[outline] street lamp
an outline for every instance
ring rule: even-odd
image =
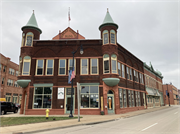
[[[69,117],[73,117],[72,111],[73,109],[73,96],[72,98],[73,94],[73,79],[72,77],[71,86],[71,102],[70,109],[70,113]],[[74,55],[80,47],[80,54],[83,54],[83,49],[82,45],[78,47],[76,51],[73,50],[72,54],[73,54],[72,68],[72,72],[74,68]]]

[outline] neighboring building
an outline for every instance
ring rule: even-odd
[[[178,89],[179,99],[179,106],[180,104],[180,89]]]
[[[5,55],[0,54],[0,80],[1,80],[0,84],[1,90],[0,94],[0,98],[6,98],[7,103],[8,102],[19,103],[21,104],[22,91],[22,89],[17,83],[17,79],[19,67],[17,64],[11,61],[10,62],[10,58],[3,56]]]
[[[151,63],[150,62],[150,66],[148,66],[145,62],[144,65],[144,70],[145,80],[145,84],[147,95],[146,94],[147,102],[147,108],[159,107],[164,105],[163,90],[162,85],[162,81],[163,77],[161,73],[162,72],[156,71],[155,71]]]
[[[178,105],[179,104],[178,100],[179,102],[178,95],[179,97],[178,90],[174,85],[173,87],[172,83],[168,84],[164,84],[163,87],[163,93],[165,97],[165,105],[169,105],[169,100],[170,102],[170,104],[173,105]],[[169,93],[169,99],[167,94],[167,93]]]
[[[78,49],[74,56],[74,64],[75,78],[73,84],[74,89],[73,96],[73,113],[77,114],[78,111],[77,106],[77,88],[76,83],[79,82],[81,91],[80,92],[81,107],[80,110],[81,114],[94,114],[98,115],[102,110],[106,114],[117,114],[144,109],[146,108],[146,100],[144,80],[144,75],[143,62],[117,43],[117,33],[118,25],[114,23],[108,11],[103,23],[99,28],[101,36],[101,39],[86,39],[81,35],[73,30],[69,27],[57,35],[51,40],[40,40],[41,29],[38,27],[34,13],[32,15],[26,26],[22,27],[22,43],[20,57],[20,74],[18,77],[18,84],[23,87],[23,101],[20,113],[23,114],[38,114],[45,115],[45,109],[50,108],[50,115],[57,114],[67,114],[70,112],[71,96],[71,84],[68,84],[68,76],[73,64],[72,61],[72,51],[83,45],[84,52],[81,56]],[[59,91],[61,90],[62,96],[58,97]]]

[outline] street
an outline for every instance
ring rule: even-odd
[[[61,134],[108,134],[180,134],[180,105],[175,105],[177,106],[171,106],[171,108],[165,109],[164,109],[157,111],[136,116],[128,118],[124,118],[118,119],[115,121],[91,125],[84,125],[73,127],[64,128],[60,129],[56,129],[48,131],[44,131],[36,134],[47,134],[51,133],[56,134],[62,133]]]

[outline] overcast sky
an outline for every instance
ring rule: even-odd
[[[40,39],[47,40],[51,40],[54,36],[58,34],[59,30],[64,31],[68,26],[68,9],[70,6],[70,18],[71,16],[70,26],[73,30],[77,31],[87,39],[100,39],[100,32],[98,28],[102,23],[106,14],[108,8],[109,8],[109,12],[115,23],[119,25],[117,36],[117,42],[138,58],[149,65],[150,61],[155,69],[159,70],[164,77],[163,79],[163,83],[171,83],[180,90],[180,33],[179,21],[180,11],[180,0],[174,0],[128,0],[124,1],[118,0],[105,0],[101,1],[97,0],[84,1],[78,0],[80,1],[73,0],[69,1],[47,0],[1,0],[0,6],[1,14],[0,28],[1,30],[0,37],[1,43],[0,48],[0,52],[7,57],[10,57],[12,61],[18,64],[19,60],[22,32],[21,27],[26,25],[34,10],[35,10],[35,14],[38,25],[42,32]]]

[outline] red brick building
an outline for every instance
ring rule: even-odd
[[[21,105],[22,89],[17,83],[17,79],[19,67],[20,66],[15,63],[11,61],[10,62],[10,58],[3,56],[5,55],[0,54],[0,81],[1,79],[0,88],[1,86],[0,98],[6,98],[6,101],[16,103],[20,103]]]
[[[163,77],[161,73],[162,72],[156,71],[155,71],[151,63],[150,63],[149,67],[145,62],[144,65],[144,70],[145,80],[145,84],[147,95],[146,94],[147,102],[147,108],[151,108],[163,106],[164,104],[163,90],[162,85],[162,81]]]
[[[45,109],[50,108],[50,115],[57,114],[67,114],[70,112],[71,96],[71,84],[68,84],[68,80],[69,70],[72,70],[73,66],[72,52],[78,49],[82,45],[84,53],[80,55],[79,50],[74,54],[74,67],[75,77],[73,81],[74,92],[73,93],[73,114],[77,114],[77,87],[76,83],[80,82],[80,101],[81,103],[80,114],[94,114],[99,115],[102,110],[106,114],[117,114],[144,109],[146,108],[145,97],[144,73],[143,62],[127,50],[117,42],[117,33],[118,25],[114,23],[108,11],[107,12],[104,21],[99,27],[101,38],[99,39],[87,39],[69,27],[64,30],[50,40],[40,40],[41,29],[38,27],[34,13],[32,15],[26,26],[22,27],[22,43],[20,57],[20,74],[18,77],[18,84],[23,87],[23,101],[20,113],[23,114],[45,114]]]
[[[178,95],[179,97],[178,90],[175,86],[170,83],[171,84],[164,84],[163,87],[163,92],[165,99],[165,105],[169,105],[169,101],[170,101],[170,105],[178,105],[179,104],[179,100]],[[169,93],[169,98],[167,94],[167,93]]]

